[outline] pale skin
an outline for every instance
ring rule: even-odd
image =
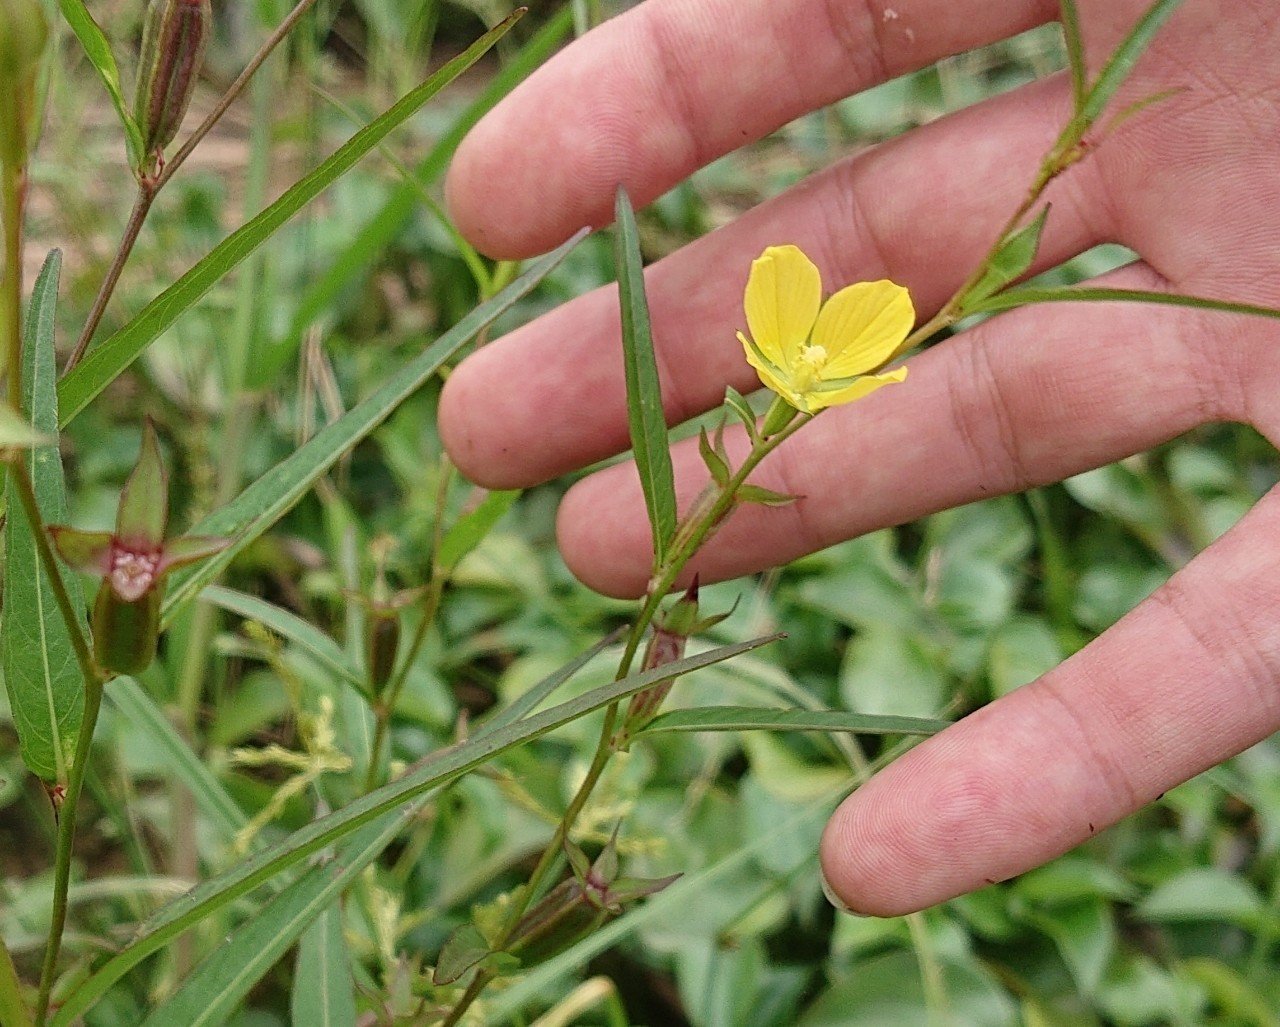
[[[841,902],[868,915],[901,915],[1017,874],[1059,855],[1183,781],[1280,729],[1280,496],[1273,490],[1237,525],[1120,622],[1057,669],[918,746],[844,801],[821,842],[822,869]],[[759,484],[804,497],[788,509],[741,509],[696,560],[703,581],[747,574],[858,535],[960,504],[1047,483],[1140,452],[1207,422],[1242,421],[1280,442],[1280,328],[1261,319],[1133,305],[1051,305],[1012,312],[911,359],[908,381],[818,417],[759,468]],[[618,183],[641,205],[707,162],[806,112],[962,50],[998,40],[1058,16],[1054,0],[651,0],[569,46],[480,124],[460,148],[448,181],[449,204],[463,233],[489,255],[521,258],[550,248],[583,224],[606,224]],[[735,337],[749,262],[769,244],[796,243],[817,261],[828,289],[885,276],[909,287],[922,318],[934,313],[984,254],[1067,116],[1069,84],[1061,75],[980,104],[834,166],[652,267],[648,280],[669,420],[674,423],[719,404],[728,383],[745,392],[759,385]],[[1186,0],[1141,62],[1118,102],[1177,87],[1179,94],[1134,119],[1050,188],[1053,209],[1039,263],[1047,267],[1105,240],[1125,243],[1143,258],[1105,283],[1280,306],[1280,16],[1272,0]],[[448,381],[440,414],[447,448],[463,472],[485,486],[530,486],[628,447],[615,299],[607,290],[575,300],[473,355]],[[651,555],[636,470],[625,464],[592,475],[570,489],[559,515],[559,542],[567,563],[586,584],[614,596],[642,592]],[[1078,0],[1087,46],[1095,68],[1145,8],[1148,0]],[[674,451],[680,496],[693,497],[707,479],[694,445]]]

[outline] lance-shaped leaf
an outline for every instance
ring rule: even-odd
[[[966,294],[961,303],[961,310],[966,313],[976,304],[1002,290],[1029,270],[1038,250],[1050,207],[1047,205],[1033,221],[1010,235],[996,251],[979,281]]]
[[[4,676],[24,761],[31,771],[47,781],[64,782],[83,708],[83,682],[68,629],[60,614],[47,573],[38,555],[35,539],[12,482],[8,487],[10,513],[5,528],[6,555],[2,636]],[[24,402],[31,415],[23,430],[51,441],[57,432],[54,348],[54,318],[61,257],[56,250],[49,257],[34,286],[28,319],[22,367]],[[57,445],[49,442],[22,455],[44,520],[65,518],[65,498],[61,460]],[[83,610],[84,602],[78,578],[69,574],[63,579],[75,610]]]

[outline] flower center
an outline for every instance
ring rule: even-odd
[[[821,345],[805,345],[800,352],[794,378],[794,386],[798,392],[803,392],[809,389],[814,383],[828,359],[827,351]]]
[[[149,591],[155,584],[160,562],[160,554],[134,551],[117,546],[112,550],[110,576],[112,587],[121,598],[128,602],[136,601]]]

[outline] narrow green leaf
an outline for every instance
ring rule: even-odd
[[[1097,287],[1036,287],[1028,286],[1009,290],[976,304],[968,313],[998,312],[1038,303],[1075,302],[1124,302],[1145,303],[1280,319],[1280,309],[1179,294]]]
[[[356,878],[396,836],[417,811],[418,803],[408,809],[378,818],[350,839],[337,857],[314,873],[306,874],[279,893],[205,959],[195,971],[169,999],[153,1009],[142,1027],[204,1027],[225,1022],[252,988],[290,948],[316,918],[335,903]],[[294,1019],[295,1023],[309,1025],[324,1021]],[[347,1000],[354,1013],[354,998],[348,993]],[[337,1022],[354,1025],[354,1018]],[[350,988],[349,963],[345,971]]]
[[[1034,220],[1009,236],[994,255],[982,277],[962,300],[961,309],[966,313],[972,309],[973,305],[997,293],[1023,275],[1030,268],[1038,250],[1050,208],[1047,204]]]
[[[519,490],[491,491],[475,509],[462,517],[448,529],[441,542],[436,558],[437,567],[446,574],[452,572],[466,555],[476,548],[506,512],[510,510],[521,494]]]
[[[406,803],[429,794],[509,750],[640,691],[746,653],[781,637],[776,635],[715,649],[605,685],[513,724],[434,753],[402,777],[317,820],[192,889],[189,893],[166,905],[143,926],[140,936],[87,978],[67,997],[53,1021],[57,1027],[69,1026],[130,969],[194,925],[280,873]]]
[[[710,732],[764,730],[770,731],[839,732],[879,735],[891,734],[928,735],[936,733],[951,725],[947,721],[897,716],[865,715],[836,710],[786,709],[763,707],[727,706],[726,705],[674,710],[660,715],[637,734],[680,732]]]
[[[162,619],[168,625],[177,610],[218,577],[233,558],[285,514],[341,456],[365,438],[407,398],[423,386],[456,351],[536,287],[556,267],[585,234],[585,229],[558,249],[529,265],[529,270],[492,299],[474,309],[443,336],[397,371],[386,383],[247,488],[240,496],[193,527],[192,534],[234,538],[233,543],[218,555],[194,567],[175,572]]]
[[[83,710],[84,684],[71,639],[37,550],[31,527],[10,481],[5,535],[4,616],[0,635],[5,682],[25,765],[45,781],[65,783]],[[22,372],[24,408],[29,412],[29,427],[34,433],[57,439],[57,415],[55,383],[54,322],[62,253],[52,250],[34,286],[26,325]],[[23,453],[45,524],[66,521],[65,488],[60,454],[56,442]],[[65,574],[64,581],[76,610],[85,609],[78,577]]]
[[[1183,0],[1156,0],[1108,59],[1097,80],[1089,91],[1081,106],[1082,119],[1086,128],[1095,121],[1125,81],[1155,35]]]
[[[655,565],[663,563],[669,542],[675,532],[677,512],[673,469],[644,283],[643,266],[634,214],[625,189],[619,188],[616,201],[615,261],[619,286],[628,414],[633,450],[652,530]]]
[[[193,797],[197,807],[224,845],[230,845],[248,822],[246,815],[201,759],[175,729],[169,719],[135,680],[126,676],[114,680],[106,691],[106,698],[132,726],[142,732],[156,747],[170,774],[184,785]]]
[[[401,183],[392,192],[381,208],[366,222],[357,235],[304,292],[286,333],[275,340],[273,363],[280,367],[297,348],[307,331],[333,303],[336,297],[354,281],[361,279],[376,265],[376,258],[411,221],[419,202],[417,190],[434,182],[443,172],[464,136],[489,110],[537,67],[559,46],[571,27],[571,12],[563,7],[526,43],[524,47],[491,81],[415,169],[417,184]]]
[[[308,653],[319,665],[337,678],[346,681],[362,692],[365,688],[364,678],[350,663],[341,646],[318,628],[294,614],[262,599],[220,586],[210,585],[201,592],[200,598],[248,620],[256,621]]]
[[[1078,10],[1075,0],[1060,0],[1060,18],[1071,77],[1073,101],[1072,108],[1073,114],[1079,114],[1083,109],[1087,91],[1087,71]]]
[[[179,317],[207,293],[209,289],[271,237],[297,213],[355,165],[393,131],[488,51],[512,26],[520,16],[520,11],[510,16],[363,129],[308,175],[302,178],[259,215],[234,232],[176,282],[148,304],[135,318],[95,349],[61,381],[59,388],[63,425],[69,423]]]
[[[143,144],[140,130],[133,118],[122,92],[119,70],[105,35],[87,9],[83,0],[58,0],[64,18],[76,36],[107,91],[126,133],[126,144],[130,169],[137,168],[141,162]]]
[[[336,897],[301,936],[291,996],[291,1023],[319,1027],[348,1027],[358,1022],[351,962],[343,933],[341,903]]]

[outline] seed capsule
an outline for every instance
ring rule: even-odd
[[[48,25],[38,0],[0,0],[0,162],[12,168],[24,166],[35,115],[35,83],[39,62],[48,42]]]
[[[163,151],[176,135],[187,111],[202,64],[212,21],[210,0],[151,0],[144,27],[134,114],[143,138],[144,155],[146,160]]]

